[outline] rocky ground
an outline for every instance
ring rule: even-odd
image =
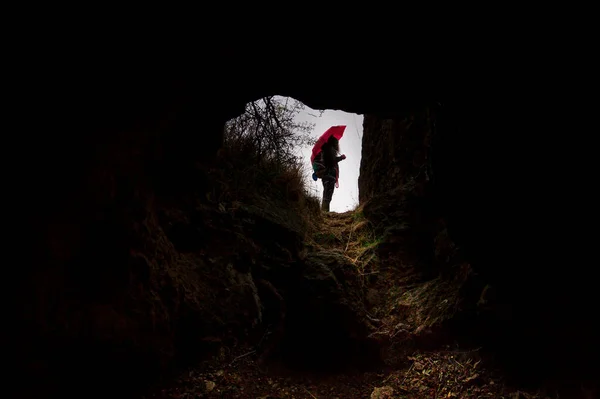
[[[476,352],[454,351],[440,351],[428,353],[416,353],[408,358],[412,364],[407,368],[398,370],[330,375],[318,375],[310,373],[300,373],[282,369],[265,370],[258,366],[251,350],[249,356],[244,353],[220,357],[201,365],[182,374],[179,378],[168,385],[161,387],[143,398],[155,398],[251,398],[255,399],[288,398],[308,399],[321,398],[325,399],[346,398],[483,398],[545,398],[543,395],[506,387],[501,378],[483,368],[477,358]]]
[[[418,344],[436,322],[453,309],[453,287],[435,281],[420,285],[400,283],[390,279],[390,273],[399,271],[386,271],[379,258],[377,249],[384,239],[376,236],[359,209],[353,212],[326,215],[321,225],[306,243],[309,253],[306,260],[321,266],[326,263],[331,270],[346,270],[351,264],[356,278],[342,278],[337,274],[336,284],[353,284],[351,288],[363,308],[354,312],[364,317],[364,323],[368,328],[368,338],[378,343],[383,363],[360,370],[356,365],[337,372],[317,372],[318,364],[329,355],[322,353],[322,359],[314,358],[314,371],[310,366],[298,369],[275,358],[265,359],[259,346],[222,347],[217,356],[185,371],[177,379],[153,388],[142,398],[252,398],[256,399],[285,398],[329,399],[356,398],[546,398],[542,393],[528,392],[506,386],[499,374],[485,367],[477,349],[458,348],[446,345],[425,351]],[[440,301],[436,313],[426,310],[436,301]]]

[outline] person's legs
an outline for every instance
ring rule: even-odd
[[[322,178],[323,188],[323,193],[322,210],[328,212],[329,212],[329,208],[333,193],[335,188],[335,184],[336,178],[331,176],[325,176]]]

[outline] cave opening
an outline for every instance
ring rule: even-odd
[[[301,175],[305,192],[316,198],[323,198],[323,189],[322,180],[313,176],[314,171],[311,162],[311,154],[318,138],[330,128],[334,126],[344,126],[345,130],[340,141],[338,155],[344,155],[343,162],[339,162],[339,177],[330,206],[330,211],[340,213],[354,210],[359,206],[358,179],[361,162],[362,132],[363,115],[333,109],[315,110],[293,98],[276,95],[261,98],[246,104],[244,113],[226,122],[226,146],[240,146],[242,140],[253,141],[259,156],[269,156],[273,153],[281,152],[284,166],[289,165],[289,169],[297,169]]]

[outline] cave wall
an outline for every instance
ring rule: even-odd
[[[557,263],[572,240],[560,236],[558,225],[551,229],[536,210],[545,201],[555,204],[554,199],[543,195],[542,182],[532,178],[532,160],[523,155],[525,140],[511,144],[512,132],[506,122],[526,124],[525,115],[515,114],[513,119],[503,118],[496,102],[488,105],[463,101],[446,101],[382,116],[375,114],[365,115],[359,186],[359,195],[366,217],[387,228],[386,235],[395,237],[392,243],[383,240],[384,258],[399,264],[405,262],[414,264],[427,279],[441,274],[449,277],[456,262],[447,260],[440,251],[438,238],[443,232],[447,244],[457,248],[454,253],[459,263],[467,262],[473,270],[463,289],[464,296],[461,333],[495,352],[496,358],[516,375],[555,376],[561,373],[575,378],[584,375],[588,378],[598,371],[593,360],[600,348],[595,337],[599,330],[588,314],[599,303],[593,292],[594,281],[585,277],[586,271],[571,263]],[[484,312],[475,305],[487,283],[492,287],[485,298],[492,307]]]
[[[193,165],[194,157],[186,158],[188,141],[181,140],[173,120],[166,119],[152,126],[121,126],[116,130],[96,129],[92,122],[90,134],[77,139],[77,152],[69,145],[42,148],[61,161],[39,169],[29,184],[39,193],[26,199],[38,201],[25,216],[26,223],[21,227],[30,231],[22,242],[25,267],[17,270],[11,294],[15,313],[10,333],[14,342],[13,371],[37,382],[20,392],[26,396],[27,389],[35,388],[47,395],[72,393],[87,386],[98,386],[98,381],[109,381],[111,387],[122,386],[122,394],[142,381],[146,383],[172,366],[215,350],[230,329],[251,327],[260,317],[256,288],[248,273],[232,267],[246,251],[254,251],[254,243],[237,240],[235,232],[218,226],[231,226],[226,217],[213,209],[202,210],[190,198],[202,198],[206,185]],[[218,237],[211,245],[211,258],[205,254],[208,243],[207,236]],[[194,246],[185,246],[185,240],[194,242]],[[198,233],[190,217],[202,231]]]
[[[415,268],[424,276],[432,276],[444,269],[449,269],[441,254],[436,255],[436,236],[445,230],[445,225],[435,202],[433,179],[431,167],[432,147],[431,143],[435,129],[435,120],[430,106],[397,111],[393,116],[386,117],[373,114],[365,115],[363,125],[363,138],[359,182],[359,200],[364,206],[364,214],[376,227],[382,239],[380,246],[380,257],[387,267],[396,267],[400,264]],[[453,245],[452,241],[443,245]],[[406,273],[400,269],[398,273]]]
[[[386,118],[371,114],[366,114],[363,124],[363,138],[359,182],[359,200],[362,204],[376,197],[391,193],[410,180],[418,180],[422,184],[431,180],[431,143],[434,119],[428,107],[424,107],[414,112],[399,113],[396,117]]]

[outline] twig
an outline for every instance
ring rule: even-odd
[[[253,350],[245,354],[239,356],[233,359],[233,361],[228,365],[230,366],[238,360],[245,357],[253,354],[256,353],[256,350]]]
[[[381,320],[376,318],[372,317],[369,313],[365,312],[366,317],[371,321],[376,322],[381,322]]]
[[[269,333],[270,332],[269,328],[270,329],[272,325],[269,325],[265,332],[261,338],[259,342],[256,346],[256,347],[260,348],[264,340]]]
[[[351,240],[352,230],[352,226],[351,226],[348,239],[344,252],[344,253],[347,252],[350,240]]]
[[[483,348],[481,347],[475,349],[462,351],[452,350],[448,350],[430,351],[426,351],[422,353],[434,354],[439,353],[458,354],[467,354],[477,352],[481,350]]]
[[[462,368],[464,368],[464,366],[457,361],[457,360],[453,358],[454,361]]]
[[[403,380],[402,381],[400,385],[403,385],[407,378],[409,373],[411,372],[414,366],[414,362],[413,362],[408,370],[405,375]]]
[[[402,332],[407,333],[409,333],[409,331],[403,328],[400,328],[394,332],[391,337],[394,338],[400,333]]]
[[[319,399],[311,393],[307,388],[303,387],[303,388],[312,398],[317,399]]]
[[[364,276],[369,275],[378,274],[381,272],[379,271],[372,271],[374,272],[363,273],[359,273],[359,275]]]

